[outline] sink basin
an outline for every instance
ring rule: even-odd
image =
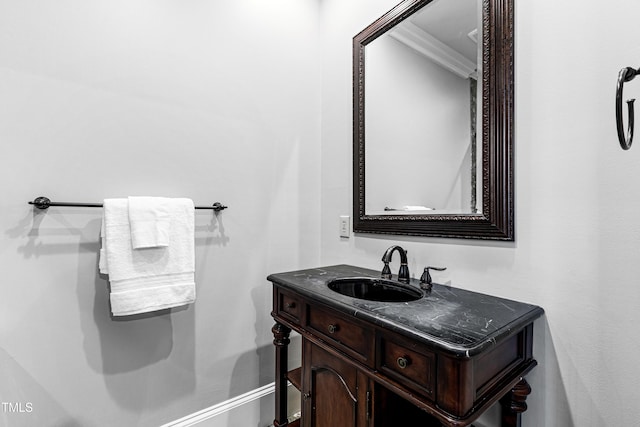
[[[404,302],[417,300],[423,297],[422,292],[418,289],[389,280],[379,278],[367,277],[356,277],[354,278],[343,278],[335,279],[329,282],[328,286],[331,290],[350,297],[374,301],[387,302]]]

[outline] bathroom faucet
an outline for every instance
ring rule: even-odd
[[[389,265],[391,261],[393,252],[397,250],[400,254],[401,260],[400,259],[401,265],[398,274],[398,282],[408,283],[410,282],[409,271],[407,263],[407,252],[401,246],[395,245],[388,248],[385,252],[382,258],[384,265],[383,269],[381,273],[381,277],[385,279],[391,279],[392,275]]]

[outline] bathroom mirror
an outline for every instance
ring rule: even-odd
[[[501,240],[514,240],[513,188],[513,0],[404,0],[353,38],[353,152],[354,232]]]

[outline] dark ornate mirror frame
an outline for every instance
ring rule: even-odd
[[[514,176],[513,169],[514,59],[513,0],[483,0],[482,51],[483,70],[482,77],[482,214],[404,215],[365,215],[365,137],[364,118],[365,95],[365,46],[433,0],[404,0],[353,38],[353,227],[355,232],[404,235],[514,241]],[[389,165],[390,171],[402,165]]]

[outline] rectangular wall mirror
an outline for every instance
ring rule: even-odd
[[[502,240],[514,240],[513,137],[513,0],[404,0],[353,38],[353,136],[354,232]]]

